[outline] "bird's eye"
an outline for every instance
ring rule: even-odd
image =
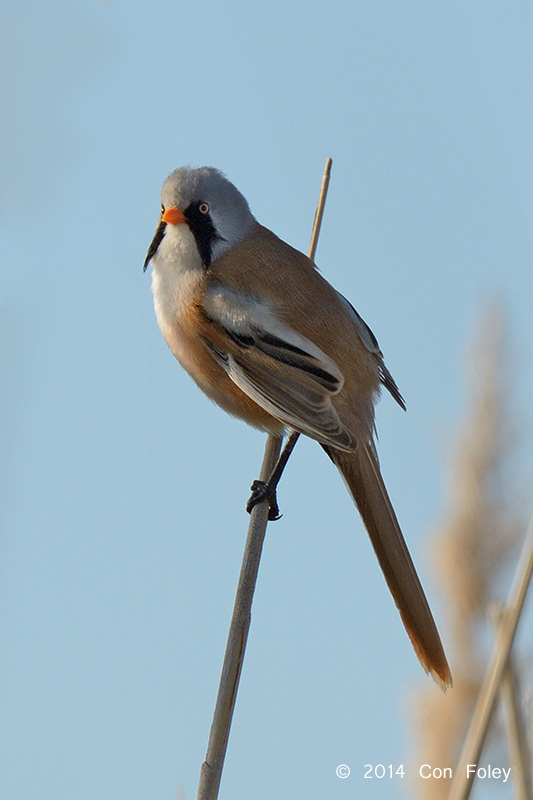
[[[165,208],[162,203],[161,205],[161,215],[162,217],[165,212]]]
[[[198,207],[199,210],[201,214],[205,215],[209,213],[210,209],[209,203],[205,202],[201,202]]]

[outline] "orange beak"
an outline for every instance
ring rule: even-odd
[[[162,220],[163,222],[175,225],[185,223],[186,219],[183,213],[180,208],[174,207],[167,208],[162,216]]]

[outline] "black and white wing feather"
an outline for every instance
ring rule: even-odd
[[[342,389],[344,378],[335,362],[312,342],[282,322],[266,304],[219,285],[207,291],[202,310],[206,319],[221,336],[205,337],[205,345],[235,384],[259,405],[287,426],[321,442],[343,450],[352,450],[355,444],[351,435],[342,423],[331,401],[332,396]],[[228,346],[220,347],[221,340]]]
[[[377,361],[380,379],[381,382],[400,406],[405,410],[406,408],[405,402],[393,377],[384,363],[383,354],[379,346],[376,338],[372,331],[350,302],[341,294],[337,292],[339,298],[349,313],[361,340],[368,351],[373,354]]]

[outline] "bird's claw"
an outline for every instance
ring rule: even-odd
[[[250,514],[254,507],[265,500],[268,500],[269,506],[268,520],[275,521],[281,518],[276,493],[276,488],[271,486],[266,481],[255,480],[251,487],[252,493],[247,503],[246,510]]]

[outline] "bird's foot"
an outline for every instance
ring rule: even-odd
[[[249,514],[254,507],[265,500],[268,500],[269,506],[268,520],[275,521],[281,518],[276,493],[276,485],[272,486],[269,482],[255,480],[251,487],[252,493],[247,503],[246,509]]]

